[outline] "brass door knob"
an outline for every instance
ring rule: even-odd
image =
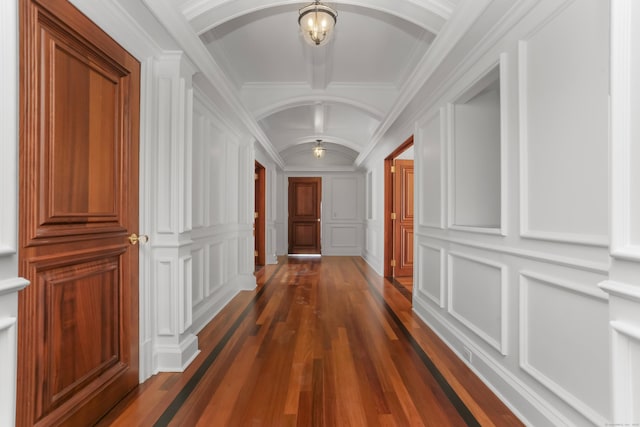
[[[136,233],[132,233],[128,238],[128,239],[132,245],[137,245],[135,244],[139,243],[143,244],[148,242],[150,238],[146,235],[142,235],[138,236]]]

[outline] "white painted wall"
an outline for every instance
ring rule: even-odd
[[[383,159],[413,132],[415,136],[416,197],[414,310],[464,359],[466,348],[473,354],[469,366],[529,425],[604,425],[608,423],[639,423],[640,417],[640,256],[638,187],[636,128],[640,94],[633,69],[640,63],[637,42],[640,7],[632,1],[614,1],[613,31],[621,40],[613,46],[611,142],[609,136],[610,32],[610,3],[599,0],[553,1],[523,1],[482,40],[465,54],[444,61],[439,81],[429,82],[415,96],[424,103],[411,105],[383,138],[380,149],[368,157],[366,174],[374,184],[371,217],[367,218],[365,258],[373,267],[382,271]],[[500,126],[490,132],[501,135],[502,145],[498,150],[500,178],[491,184],[499,197],[501,223],[493,236],[479,227],[459,227],[459,207],[475,214],[469,205],[487,202],[494,209],[497,199],[471,193],[468,179],[465,191],[454,191],[479,155],[470,144],[459,152],[458,109],[450,106],[494,65],[500,64]],[[486,134],[481,124],[465,130],[469,136]],[[466,165],[457,164],[460,155],[468,156]]]
[[[363,252],[363,234],[365,210],[365,178],[361,172],[287,172],[280,175],[278,193],[283,196],[277,198],[281,202],[282,222],[278,236],[280,255],[286,254],[288,238],[288,177],[322,177],[321,232],[321,251],[323,255],[351,255],[360,256]]]
[[[255,285],[255,279],[252,274],[254,258],[247,259],[247,249],[253,254],[252,224],[248,223],[253,203],[253,196],[246,197],[251,201],[248,215],[241,207],[243,195],[254,191],[241,186],[240,174],[248,174],[251,179],[249,187],[253,184],[253,146],[245,143],[227,126],[217,108],[200,88],[196,87],[193,106],[193,222],[191,254],[193,262],[192,292],[193,326],[194,333],[200,331],[240,289],[252,289]]]

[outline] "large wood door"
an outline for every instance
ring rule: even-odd
[[[413,245],[414,195],[414,164],[413,160],[394,160],[395,172],[393,176],[394,195],[393,193],[395,221],[393,219],[394,229],[394,254],[395,266],[393,272],[393,276],[398,277],[404,277],[413,275]]]
[[[288,253],[293,254],[321,254],[321,242],[320,238],[321,228],[321,178],[317,177],[307,178],[289,177],[289,184],[288,200],[289,208],[289,226],[288,230],[289,238],[289,248]]]
[[[63,0],[20,0],[21,29],[20,40],[20,245],[19,254],[20,274],[32,282],[21,294],[19,302],[17,425],[56,425],[87,426],[95,422],[138,383],[138,250],[126,237],[137,231],[138,210],[139,63],[71,5]]]

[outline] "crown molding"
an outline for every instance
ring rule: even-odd
[[[233,87],[223,71],[213,58],[180,10],[179,11],[171,0],[143,0],[147,6],[160,22],[167,29],[196,66],[206,77],[232,112],[238,117],[250,133],[261,145],[278,166],[283,167],[284,161],[253,117],[240,100]]]

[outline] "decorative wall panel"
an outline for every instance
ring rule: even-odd
[[[557,13],[519,45],[521,157],[521,234],[526,237],[603,246],[608,245],[608,178],[609,32],[608,21],[609,7],[607,1],[571,1],[559,9]]]
[[[419,242],[417,255],[418,261],[417,265],[419,282],[417,287],[419,292],[425,295],[439,306],[444,308],[445,304],[445,258],[444,251],[440,248]]]
[[[455,252],[450,252],[448,258],[448,307],[449,313],[481,338],[492,347],[505,355],[507,354],[507,316],[506,293],[506,270],[504,266],[487,259],[467,255]]]
[[[334,247],[359,247],[361,243],[357,240],[359,235],[357,226],[333,226],[331,229],[331,245]]]
[[[520,286],[520,362],[523,369],[594,423],[604,425],[610,414],[609,350],[608,309],[606,294],[598,289],[595,284],[581,284],[526,271],[521,273]]]
[[[194,306],[203,300],[205,296],[205,282],[206,278],[205,273],[205,252],[204,248],[201,247],[195,248],[191,251],[193,274],[192,285],[192,303]]]
[[[331,220],[359,220],[359,208],[358,204],[360,196],[358,193],[358,183],[356,177],[336,177],[331,179],[331,205],[332,207]]]

